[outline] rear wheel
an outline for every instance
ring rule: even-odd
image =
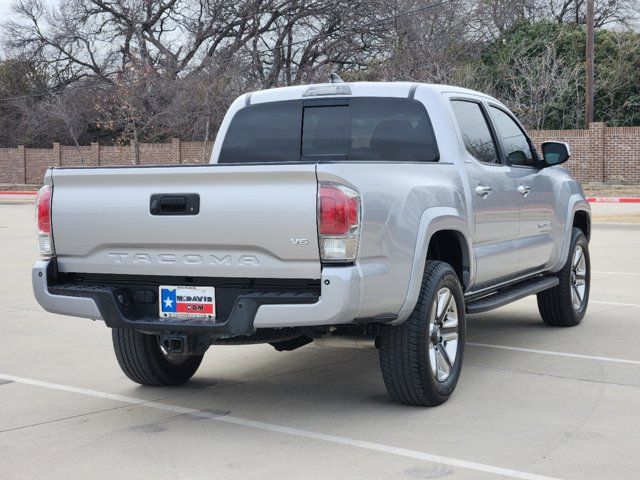
[[[157,336],[145,334],[131,329],[113,328],[112,333],[112,338],[115,354],[120,367],[127,377],[137,383],[149,386],[169,386],[184,383],[194,375],[202,361],[203,355],[176,355],[167,353],[161,345]]]
[[[538,308],[544,322],[549,325],[566,327],[578,325],[585,315],[588,303],[590,290],[590,259],[587,239],[582,231],[577,228],[573,228],[572,237],[568,259],[562,269],[558,274],[559,282],[557,286],[542,292],[537,295]]]
[[[427,261],[419,299],[415,308],[409,318],[399,326],[382,326],[380,333],[380,363],[383,377],[388,393],[394,400],[407,404],[421,406],[436,406],[447,400],[455,388],[461,372],[466,330],[463,293],[455,271],[446,263],[438,261]]]

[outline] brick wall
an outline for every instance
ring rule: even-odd
[[[604,147],[604,160],[605,177],[612,183],[617,183],[640,184],[640,128],[634,127],[616,127],[606,129],[606,133]],[[620,161],[613,162],[609,159],[620,159]]]
[[[539,146],[544,141],[565,141],[570,144],[573,156],[567,165],[581,182],[599,182],[629,184],[640,184],[640,127],[607,127],[602,123],[591,123],[589,130],[542,130],[529,132],[533,141]],[[50,166],[110,166],[135,164],[135,152],[131,146],[101,146],[93,142],[90,146],[62,146],[55,143],[51,149],[34,149],[21,146],[14,148],[0,148],[0,183],[21,183],[36,184],[41,183],[45,170]],[[139,154],[140,165],[200,164],[208,162],[212,148],[212,142],[184,142],[174,138],[171,143],[140,143]]]
[[[0,148],[0,183],[25,183],[24,162],[24,147],[20,146],[16,148]]]
[[[566,165],[581,182],[601,182],[617,184],[640,184],[640,127],[607,127],[602,123],[591,123],[589,130],[543,130],[530,132],[533,141],[539,146],[544,141],[566,141],[570,145],[572,152],[572,158]]]
[[[13,148],[0,148],[0,184],[40,184],[47,168],[51,166],[112,166],[135,165],[135,150],[130,146],[101,146],[95,142],[88,146],[65,146],[55,143],[52,148],[27,148],[20,146]],[[178,139],[173,139],[171,143],[142,143],[139,147],[139,164],[146,165],[195,164],[208,162],[210,157],[213,146],[212,142],[183,142]]]

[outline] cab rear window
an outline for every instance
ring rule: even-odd
[[[300,100],[276,102],[253,105],[240,110],[233,118],[226,135],[218,163],[265,163],[311,161],[388,161],[433,162],[438,160],[438,151],[430,120],[424,107],[420,102],[411,99],[393,98],[366,98]]]

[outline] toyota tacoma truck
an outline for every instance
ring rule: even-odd
[[[535,293],[542,321],[554,327],[576,326],[583,318],[588,304],[590,281],[590,208],[579,184],[562,165],[571,153],[566,143],[545,142],[539,154],[523,127],[505,105],[488,95],[458,87],[409,83],[343,83],[335,74],[329,83],[272,89],[244,94],[232,103],[219,129],[209,165],[50,168],[36,202],[40,258],[32,271],[34,295],[46,311],[103,321],[111,330],[116,359],[127,378],[144,385],[176,385],[193,377],[210,345],[269,343],[282,352],[313,342],[322,346],[376,347],[385,387],[392,398],[409,405],[436,406],[450,397],[460,377],[466,333],[465,315],[486,312]]]

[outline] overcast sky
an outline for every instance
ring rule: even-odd
[[[8,19],[10,7],[12,0],[0,0],[0,21],[4,21]]]
[[[10,19],[11,14],[12,15],[10,7],[14,0],[0,0],[0,23]],[[44,0],[45,4],[52,5],[56,4],[58,0]]]

